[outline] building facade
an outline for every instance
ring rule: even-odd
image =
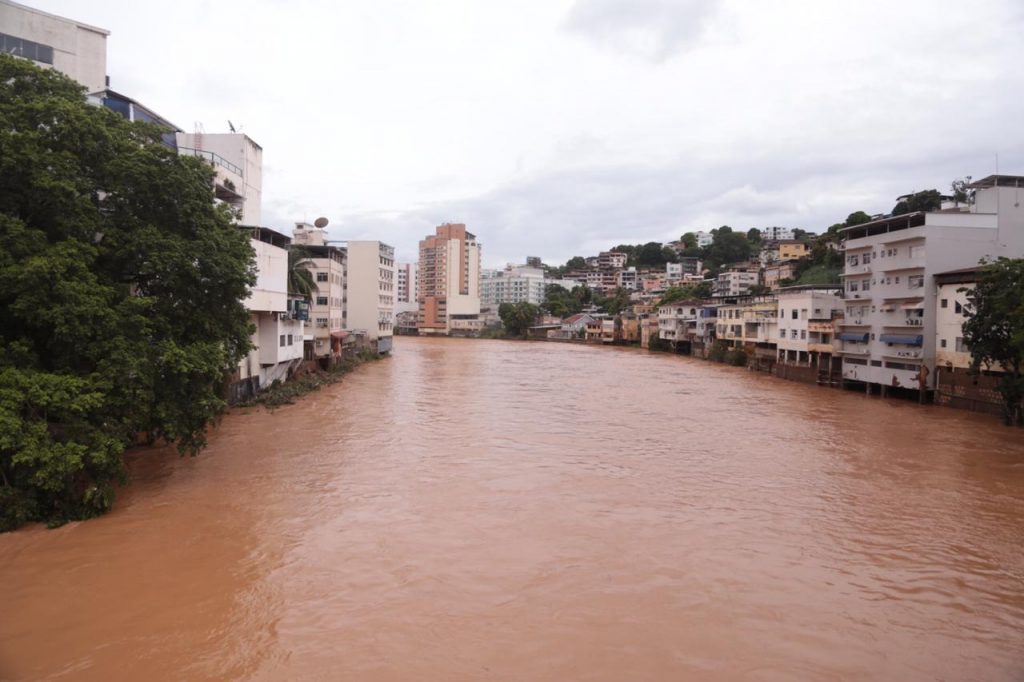
[[[887,388],[906,388],[926,392],[934,388],[937,352],[936,287],[930,285],[935,274],[976,265],[981,258],[1002,256],[1019,257],[1024,253],[1024,211],[1018,196],[1024,188],[1024,176],[989,176],[970,185],[975,192],[973,205],[940,211],[912,213],[882,218],[843,230],[845,263],[843,276],[845,315],[840,334],[843,358],[842,371],[844,379]]]
[[[429,235],[419,242],[418,286],[419,290],[418,327],[420,334],[450,334],[453,330],[472,331],[480,326],[479,319],[481,307],[480,296],[480,245],[475,236],[467,231],[465,224],[449,224],[438,226],[434,235]]]
[[[196,156],[207,161],[215,171],[214,186],[216,200],[226,204],[236,213],[238,221],[242,224],[260,224],[261,218],[262,171],[262,147],[246,135],[240,133],[212,134],[179,132],[176,136],[176,146],[180,154]]]
[[[418,311],[418,284],[417,277],[418,267],[417,263],[397,263],[396,268],[396,292],[395,309],[396,313]]]
[[[83,85],[88,93],[100,92],[107,87],[106,63],[106,43],[109,31],[45,12],[7,0],[0,0],[0,51],[31,60],[40,66],[58,70]]]
[[[391,352],[395,322],[396,279],[394,247],[378,241],[349,240],[347,244],[347,261],[345,273],[343,298],[345,326],[346,331],[365,333],[366,341],[380,353]]]
[[[297,223],[293,233],[293,244],[301,247],[308,253],[311,265],[307,268],[313,277],[316,287],[310,307],[309,320],[305,342],[305,355],[307,359],[316,360],[325,367],[342,356],[342,347],[346,337],[345,296],[347,253],[344,248],[328,244],[325,231],[307,223]]]

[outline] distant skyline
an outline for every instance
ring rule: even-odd
[[[495,267],[536,255],[553,264],[623,243],[669,241],[684,233],[728,224],[738,230],[779,224],[819,232],[854,211],[888,212],[898,195],[931,187],[946,192],[952,179],[968,175],[1002,173],[1024,173],[1023,4],[1016,0],[807,3],[794,0],[764,3],[739,0],[582,0],[506,3],[392,0],[369,3],[259,0],[244,3],[186,0],[163,6],[115,0],[21,0],[23,4],[108,29],[108,71],[113,89],[137,99],[190,133],[200,121],[207,133],[228,132],[228,120],[264,147],[264,223],[289,233],[293,222],[327,216],[335,239],[380,239],[396,247],[399,261],[416,260],[417,241],[443,222],[462,222],[482,240],[484,266]]]

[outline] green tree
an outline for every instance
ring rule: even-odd
[[[697,237],[695,233],[691,232],[687,232],[680,237],[680,241],[684,244],[687,249],[694,248],[698,247]]]
[[[1004,403],[1004,420],[1007,425],[1024,426],[1024,329],[1024,259],[1000,258],[987,264],[983,275],[968,295],[969,303],[965,310],[967,319],[963,326],[964,341],[970,350],[974,372],[987,367],[1004,369],[998,388]]]
[[[574,256],[567,261],[565,266],[567,270],[582,270],[587,268],[587,264],[585,259],[580,256]]]
[[[630,292],[622,288],[618,288],[613,293],[608,296],[594,298],[594,303],[608,314],[613,316],[617,315],[630,305]]]
[[[541,310],[536,306],[527,302],[513,303],[502,303],[499,307],[498,314],[507,333],[514,336],[526,337],[529,327],[534,324]]]
[[[314,266],[309,251],[299,246],[291,246],[288,252],[288,268],[287,283],[288,293],[310,299],[314,292],[318,291],[318,287],[309,268]]]
[[[725,225],[712,231],[713,239],[712,243],[707,249],[705,260],[705,266],[710,270],[712,275],[717,274],[717,270],[723,265],[729,263],[748,260],[753,252],[751,245],[744,234],[733,231],[731,227]]]
[[[29,61],[0,54],[0,529],[10,529],[25,521],[44,520],[52,524],[96,515],[111,508],[115,481],[124,480],[123,451],[140,433],[177,443],[183,452],[196,452],[204,443],[205,429],[223,406],[224,376],[250,349],[251,324],[243,302],[255,281],[252,252],[247,234],[232,224],[228,209],[214,206],[212,169],[200,159],[180,156],[160,142],[161,129],[127,121],[108,109],[87,104],[81,87],[56,71],[38,68]]]
[[[857,211],[849,214],[845,222],[846,227],[867,223],[872,221],[872,217],[863,211]]]
[[[941,206],[941,196],[937,190],[933,189],[914,193],[904,200],[899,202],[892,210],[891,214],[895,216],[920,211],[937,211]]]

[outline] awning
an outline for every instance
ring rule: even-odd
[[[837,338],[844,341],[848,341],[860,343],[866,343],[869,339],[869,333],[859,333],[845,332],[838,334]]]
[[[335,339],[343,339],[348,336],[348,332],[344,331],[332,331],[330,334],[331,337]]]
[[[915,303],[910,303],[899,306],[903,310],[920,310],[924,308],[923,302],[919,302]]]
[[[883,334],[879,337],[881,341],[887,343],[894,343],[915,346],[922,346],[923,342],[923,335],[909,335],[887,334]]]

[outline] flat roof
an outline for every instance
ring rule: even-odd
[[[862,224],[841,228],[839,232],[852,239],[864,237],[888,231],[892,227],[906,228],[922,226],[926,220],[924,211],[918,211],[899,215],[882,217]],[[874,233],[873,228],[883,228]],[[854,235],[855,232],[862,232],[863,234]]]
[[[972,183],[967,187],[973,188],[1006,187],[1024,187],[1024,176],[1016,175],[1007,175],[993,174]]]
[[[969,283],[978,281],[985,269],[985,265],[978,265],[937,273],[934,276],[937,284]]]

